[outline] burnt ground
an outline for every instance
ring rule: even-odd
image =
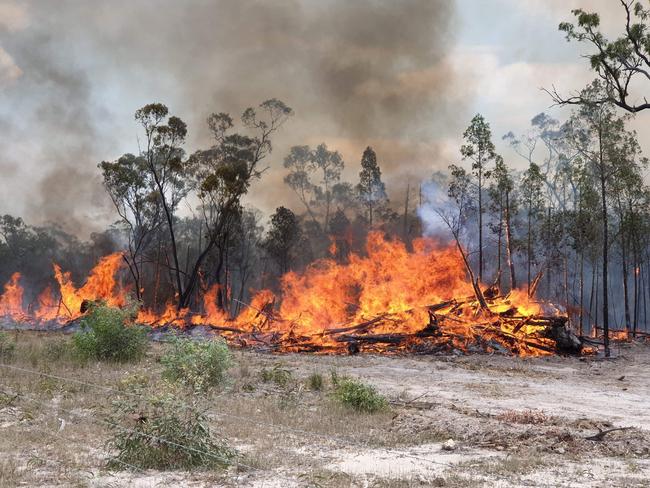
[[[18,345],[13,359],[0,369],[0,486],[204,486],[295,487],[306,486],[341,487],[435,486],[471,488],[481,486],[615,487],[650,486],[650,346],[635,344],[616,345],[617,359],[605,361],[592,358],[522,358],[486,355],[438,357],[276,355],[235,350],[237,364],[231,371],[231,384],[208,399],[211,428],[239,451],[239,464],[224,471],[165,472],[152,471],[110,471],[106,469],[108,431],[101,421],[107,414],[114,388],[134,377],[154,390],[159,386],[161,344],[154,344],[143,362],[127,365],[96,363],[82,365],[60,355],[62,337],[56,333],[11,332]],[[356,377],[374,386],[392,402],[389,410],[378,414],[357,414],[344,409],[333,402],[328,378],[332,372]],[[283,382],[265,381],[260,371],[274,368],[289,371]],[[317,372],[326,379],[324,391],[310,391],[306,379]],[[599,441],[586,439],[606,429],[627,427],[602,435]]]

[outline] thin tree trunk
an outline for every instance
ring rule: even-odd
[[[579,298],[580,302],[579,309],[579,335],[583,337],[584,331],[584,252],[581,252],[580,257],[580,268],[579,291]]]
[[[603,322],[604,344],[604,349],[605,357],[610,357],[609,332],[608,288],[608,247],[609,243],[608,238],[608,219],[606,193],[606,181],[603,156],[602,141],[602,135],[600,138],[600,166],[601,173],[600,178],[601,182],[601,190],[603,230],[603,263],[602,267],[603,273]]]
[[[621,238],[622,262],[622,277],[623,281],[624,303],[625,329],[629,331],[632,327],[631,326],[631,318],[629,302],[628,277],[628,268],[626,248],[626,241],[622,233]]]
[[[552,278],[551,274],[552,264],[552,255],[551,232],[551,220],[552,212],[550,203],[548,208],[547,227],[547,288],[548,298],[551,299],[553,298],[552,293]]]
[[[482,201],[482,161],[479,155],[478,182],[478,209],[479,215],[478,215],[479,249],[479,281],[482,282],[483,280],[483,233],[482,216],[483,212]]]
[[[529,206],[527,218],[527,291],[530,296],[531,276],[532,247],[531,224],[531,206]]]
[[[509,194],[510,193],[506,192],[505,220],[506,230],[507,259],[510,270],[511,289],[516,289],[517,285],[516,284],[515,272],[513,256],[512,247],[512,241],[510,221]]]
[[[502,271],[502,244],[503,222],[503,206],[501,206],[499,223],[498,232],[497,260],[497,278],[496,280],[497,286],[501,291]]]

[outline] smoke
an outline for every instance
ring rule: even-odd
[[[451,236],[450,228],[445,221],[446,218],[453,225],[454,219],[458,213],[447,195],[448,181],[443,177],[439,178],[435,178],[423,184],[421,190],[423,198],[422,202],[417,209],[417,213],[422,223],[423,235],[432,237]]]
[[[269,170],[250,202],[268,211],[287,200],[281,161],[291,145],[325,143],[342,151],[348,166],[347,177],[356,175],[363,147],[373,143],[391,191],[391,181],[399,182],[406,166],[414,177],[425,177],[441,158],[439,141],[458,131],[454,120],[464,120],[464,103],[456,88],[454,66],[447,53],[454,47],[457,24],[454,1],[442,0],[364,0],[350,1],[280,0],[272,2],[249,0],[170,0],[91,2],[84,0],[1,2],[0,13],[8,12],[0,27],[0,76],[10,68],[12,76],[1,76],[0,128],[12,138],[3,144],[0,166],[14,169],[14,174],[5,172],[0,190],[7,198],[0,212],[22,213],[31,222],[56,221],[77,234],[100,228],[110,221],[111,210],[98,178],[97,162],[138,150],[133,111],[148,102],[161,101],[189,124],[188,151],[210,143],[205,118],[213,111],[239,112],[272,96],[284,100],[297,113],[277,137]]]

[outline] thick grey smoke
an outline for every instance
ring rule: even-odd
[[[450,0],[329,0],[279,0],[271,2],[248,0],[169,0],[90,2],[83,0],[0,2],[0,128],[4,136],[0,155],[2,212],[22,213],[29,221],[53,220],[80,234],[107,224],[111,214],[96,169],[97,162],[137,150],[137,132],[132,113],[146,102],[161,101],[190,125],[189,151],[209,142],[205,118],[212,111],[238,112],[267,98],[278,97],[294,108],[296,115],[278,136],[269,170],[251,202],[267,210],[287,201],[281,161],[290,145],[326,143],[342,151],[347,160],[349,177],[357,173],[362,149],[370,143],[376,148],[389,185],[407,172],[420,177],[428,175],[437,161],[440,141],[457,129],[451,121],[464,117],[458,98],[452,97],[455,76],[447,54],[453,46],[456,27],[455,5]]]

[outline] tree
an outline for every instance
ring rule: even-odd
[[[610,353],[609,344],[609,307],[608,302],[609,231],[608,196],[611,192],[612,179],[616,176],[618,169],[615,163],[616,153],[624,139],[625,129],[625,119],[615,115],[611,105],[600,103],[602,96],[602,84],[597,81],[581,92],[582,100],[593,100],[593,103],[584,103],[572,117],[572,141],[575,146],[588,165],[590,171],[597,182],[599,190],[602,233],[603,326],[605,354],[609,357]]]
[[[505,235],[508,267],[510,272],[510,278],[511,290],[517,287],[515,274],[513,245],[512,228],[512,217],[514,213],[514,204],[512,196],[514,188],[514,183],[509,171],[502,157],[498,156],[495,159],[495,166],[493,172],[493,182],[489,190],[497,218],[496,232],[498,236],[498,261],[497,280],[500,281],[501,273],[501,241],[504,228],[505,230]]]
[[[289,173],[285,176],[285,182],[298,196],[314,223],[318,223],[315,207],[320,207],[323,219],[319,224],[322,229],[328,230],[331,210],[337,196],[342,195],[343,188],[339,187],[341,174],[344,167],[344,161],[338,151],[330,151],[324,142],[312,150],[309,146],[295,146],[291,148],[289,154],[284,161],[285,168],[289,169]],[[320,172],[320,185],[313,181]]]
[[[369,226],[372,227],[373,223],[373,210],[379,205],[387,201],[387,197],[384,184],[381,179],[381,171],[377,161],[376,153],[369,145],[363,153],[361,161],[361,170],[359,174],[359,182],[357,186],[357,190],[362,204],[365,208]]]
[[[214,143],[211,148],[195,152],[188,162],[192,172],[192,184],[197,190],[205,235],[205,243],[201,243],[197,256],[186,277],[184,286],[179,293],[178,309],[189,307],[204,261],[211,252],[216,249],[217,256],[214,272],[216,284],[220,283],[225,254],[229,236],[237,219],[241,218],[241,199],[247,192],[252,182],[260,178],[264,170],[259,164],[272,152],[271,137],[286,121],[293,113],[292,109],[277,99],[271,99],[260,104],[258,110],[247,108],[240,117],[243,127],[254,134],[250,135],[229,132],[234,126],[232,117],[225,113],[214,113],[208,119],[208,124],[213,134]]]
[[[302,232],[296,215],[290,210],[282,206],[277,208],[271,219],[271,225],[262,245],[271,258],[276,262],[282,275],[290,269],[292,258],[292,253],[295,247],[300,240]]]
[[[329,232],[331,241],[333,245],[330,249],[330,253],[339,261],[344,261],[348,256],[351,250],[351,234],[352,236],[350,221],[343,210],[339,208],[334,214],[330,221]]]
[[[630,86],[633,81],[638,79],[650,81],[650,34],[648,30],[649,8],[644,8],[640,1],[628,0],[619,0],[626,13],[625,32],[612,42],[600,31],[600,16],[596,13],[587,12],[581,9],[572,10],[572,14],[576,17],[577,23],[564,22],[559,25],[559,30],[565,32],[568,41],[574,40],[588,44],[595,48],[595,53],[588,55],[591,69],[595,71],[598,80],[602,83],[603,89],[596,99],[585,98],[582,93],[565,99],[553,88],[549,93],[557,104],[613,104],[629,112],[634,113],[650,108],[650,103],[644,97],[642,102],[630,101]]]
[[[323,203],[325,210],[323,228],[327,229],[329,225],[331,208],[333,200],[333,196],[332,189],[340,180],[341,173],[344,167],[344,161],[338,151],[329,151],[325,143],[321,143],[312,153],[312,158],[314,166],[321,172],[321,185],[322,190],[318,196]]]
[[[619,225],[618,238],[621,255],[621,261],[625,330],[632,330],[632,321],[630,307],[629,278],[629,267],[634,236],[635,226],[638,222],[637,215],[637,208],[642,207],[644,199],[643,169],[647,166],[647,161],[640,157],[641,151],[635,132],[626,130],[622,135],[620,143],[610,149],[610,156],[616,169],[616,177],[612,182],[612,198]]]
[[[483,189],[485,185],[485,180],[490,178],[491,172],[488,168],[488,164],[496,158],[496,154],[494,145],[491,139],[491,132],[490,127],[482,115],[477,114],[472,120],[463,135],[465,142],[461,148],[461,152],[463,159],[470,159],[472,162],[472,173],[476,179],[476,191],[478,219],[478,241],[479,263],[479,281],[482,281],[484,264],[483,253]]]
[[[285,176],[284,181],[296,194],[314,223],[318,223],[313,208],[316,190],[316,186],[312,181],[311,176],[315,169],[312,159],[312,152],[309,146],[304,145],[302,146],[293,146],[284,160],[284,167],[289,169],[289,173]]]
[[[528,168],[524,173],[521,182],[521,193],[522,201],[526,214],[526,244],[527,266],[527,290],[530,295],[531,288],[531,273],[532,263],[535,255],[534,250],[534,245],[536,233],[536,222],[543,216],[544,202],[542,187],[544,183],[544,178],[537,164],[531,162]]]
[[[103,161],[99,165],[102,172],[104,186],[112,201],[117,212],[126,228],[127,238],[127,253],[123,256],[134,282],[136,297],[140,301],[143,287],[142,278],[143,256],[155,236],[155,232],[162,223],[164,217],[152,172],[148,171],[148,166],[146,157],[125,154],[114,162]]]
[[[151,178],[165,217],[170,238],[171,251],[173,261],[172,270],[178,295],[183,293],[182,276],[182,271],[180,267],[175,229],[175,212],[179,202],[186,196],[188,189],[186,183],[187,167],[182,148],[187,134],[186,124],[179,118],[174,116],[169,117],[166,124],[162,123],[168,114],[168,109],[165,105],[158,103],[151,103],[135,111],[135,120],[139,122],[145,131],[145,148],[141,156],[144,160],[143,166],[148,178]],[[135,180],[133,184],[140,184]]]

